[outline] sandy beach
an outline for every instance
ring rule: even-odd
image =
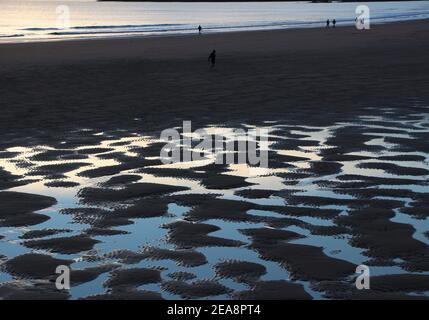
[[[0,133],[0,249],[0,299],[198,299],[205,298],[244,299],[426,299],[429,291],[428,179],[429,99],[429,20],[376,25],[362,32],[350,27],[249,32],[165,37],[8,44],[0,44]],[[182,120],[191,120],[193,128],[219,129],[219,135],[229,135],[232,128],[268,127],[269,168],[261,173],[250,166],[203,163],[169,166],[161,163],[159,134],[162,129],[182,126]],[[354,285],[356,266],[363,263],[374,269],[370,291],[357,290]],[[60,291],[54,287],[55,266],[71,266],[72,291]],[[218,54],[215,68],[211,68],[206,58],[214,48]]]
[[[208,122],[224,122],[228,120],[256,119],[271,120],[281,117],[289,117],[293,114],[309,112],[313,117],[319,115],[328,120],[333,118],[325,116],[326,112],[334,113],[333,117],[340,117],[346,112],[355,112],[359,106],[372,107],[409,106],[420,101],[427,101],[429,65],[425,63],[429,48],[427,20],[374,26],[371,30],[361,32],[353,28],[289,30],[135,39],[72,41],[46,43],[0,44],[0,65],[2,84],[0,92],[4,106],[0,126],[2,131],[37,128],[43,123],[43,128],[86,127],[129,127],[134,118],[150,119],[141,130],[150,130],[152,125],[166,127],[177,119],[199,120],[206,116]],[[213,48],[218,51],[218,62],[215,70],[210,70],[206,59]]]

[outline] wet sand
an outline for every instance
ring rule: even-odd
[[[273,31],[178,37],[0,45],[0,93],[2,97],[0,156],[0,299],[198,299],[203,298],[256,299],[404,299],[428,297],[429,258],[428,217],[429,66],[426,61],[429,50],[428,21],[419,21],[377,26],[363,33],[351,28]],[[159,139],[159,130],[182,125],[182,120],[192,120],[193,128],[219,129],[218,136],[228,135],[229,129],[256,127],[269,128],[269,168],[261,172],[252,165],[214,165],[212,159],[184,166],[162,166],[159,153],[164,144]],[[356,291],[354,284],[356,265],[364,263],[375,269],[371,292]],[[60,264],[72,266],[72,291],[63,293],[54,287],[55,267]],[[214,70],[207,68],[207,54],[214,46],[218,52],[218,64]]]
[[[112,129],[119,127],[148,132],[175,126],[179,119],[192,120],[195,125],[211,122],[272,120],[278,118],[293,118],[309,114],[308,121],[339,119],[344,113],[357,112],[364,106],[408,106],[428,99],[429,66],[426,62],[429,46],[428,22],[423,20],[372,26],[371,30],[361,32],[353,28],[287,30],[153,38],[13,44],[0,44],[0,68],[2,83],[0,90],[4,107],[0,119],[0,131],[15,134],[20,130],[24,136],[29,131],[66,129],[78,127]],[[214,47],[218,53],[216,70],[210,70],[206,58]]]

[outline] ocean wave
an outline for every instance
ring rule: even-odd
[[[22,34],[9,34],[11,35],[0,34],[0,38],[10,38],[19,37],[23,37],[26,35]]]
[[[74,29],[78,30],[83,29],[105,29],[126,28],[141,28],[159,26],[175,26],[180,24],[148,24],[146,25],[98,25],[80,26],[76,26],[69,28],[74,30]],[[53,31],[60,30],[62,29],[51,27],[39,27],[35,28],[23,28],[18,30],[27,31]]]

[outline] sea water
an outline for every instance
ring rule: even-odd
[[[51,0],[0,0],[0,42],[50,41],[54,40],[144,36],[176,35],[197,33],[197,27],[201,25],[204,33],[257,30],[318,27],[323,27],[327,19],[336,19],[338,25],[352,25],[356,17],[356,6],[364,4],[370,8],[370,23],[380,23],[429,18],[429,1],[350,3],[273,2],[224,2],[220,3],[210,2],[199,3],[173,2],[117,2],[89,0],[65,0],[61,1]]]

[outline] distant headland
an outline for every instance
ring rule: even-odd
[[[134,2],[296,2],[296,0],[181,0],[177,1],[167,0],[96,0],[102,2]],[[368,0],[364,1],[354,0],[339,0],[335,1],[331,0],[311,0],[309,1],[303,1],[301,2],[322,3],[355,2],[388,2],[394,0]],[[412,1],[410,0],[395,0],[398,1]]]

